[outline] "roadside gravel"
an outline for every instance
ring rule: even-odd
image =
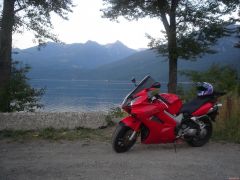
[[[113,151],[109,142],[100,142],[87,140],[71,141],[50,141],[42,140],[19,142],[9,142],[6,140],[0,140],[0,180],[63,180],[79,180],[83,179],[92,180],[110,180],[114,179],[123,180],[166,180],[184,180],[188,179],[205,180],[230,180],[232,177],[235,180],[240,180],[240,144],[220,143],[215,143],[211,142],[200,148],[194,148],[190,147],[186,144],[178,144],[176,154],[172,144],[158,145],[145,145],[137,144],[128,153],[118,154]]]

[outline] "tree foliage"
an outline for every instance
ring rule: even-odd
[[[230,66],[222,66],[215,64],[213,64],[209,69],[203,72],[191,71],[187,71],[180,73],[190,78],[191,81],[196,82],[209,82],[213,84],[216,90],[217,89],[223,91],[229,92],[235,90],[239,83],[239,78],[238,71],[232,67]]]
[[[220,37],[229,35],[234,31],[226,27],[240,20],[233,14],[239,10],[240,2],[239,0],[196,0],[192,1],[188,0],[116,0],[104,0],[107,7],[102,10],[105,17],[115,20],[122,16],[130,20],[146,17],[151,17],[159,18],[164,26],[164,30],[161,32],[165,35],[162,38],[156,39],[148,35],[151,40],[149,44],[153,49],[157,49],[162,55],[168,56],[169,62],[169,92],[176,92],[177,76],[177,62],[178,58],[189,59],[193,59],[206,53],[214,53],[211,47]]]
[[[38,44],[42,45],[46,40],[50,39],[54,41],[59,41],[56,35],[52,33],[51,32],[53,28],[51,20],[51,15],[54,13],[58,15],[62,18],[67,20],[68,18],[67,16],[69,12],[72,12],[71,8],[74,6],[72,2],[72,0],[9,0],[14,2],[14,18],[13,31],[16,33],[21,33],[25,31],[32,31]]]
[[[39,101],[41,97],[44,93],[44,89],[43,88],[39,89],[32,88],[29,84],[29,80],[26,75],[30,70],[30,67],[26,65],[24,66],[18,62],[14,62],[12,65],[12,74],[11,79],[6,87],[0,91],[0,112],[7,112],[24,111],[28,111],[32,112],[39,108],[43,108],[43,105],[39,103]],[[10,102],[7,107],[6,102]]]
[[[185,76],[189,78],[192,82],[196,83],[197,82],[207,82],[211,83],[216,91],[231,93],[232,92],[236,93],[239,97],[240,93],[240,81],[239,72],[234,67],[228,66],[222,66],[217,64],[213,64],[208,70],[201,72],[193,71],[187,70],[189,71],[182,71],[180,74]],[[196,90],[195,85],[194,87],[190,89],[185,92],[182,91],[182,95],[185,95],[184,99],[190,99],[196,96]]]
[[[150,47],[157,48],[161,54],[167,55],[169,53],[168,44],[169,35],[171,27],[175,24],[170,20],[175,21],[176,28],[177,48],[177,57],[186,59],[195,58],[199,55],[206,52],[212,52],[211,47],[220,37],[230,35],[232,31],[232,29],[227,28],[228,25],[233,24],[239,20],[238,16],[234,16],[234,12],[239,11],[240,1],[238,0],[213,0],[209,1],[205,0],[196,0],[192,1],[186,0],[141,0],[137,1],[133,0],[104,0],[109,6],[103,10],[104,16],[115,21],[118,17],[122,16],[130,20],[146,17],[153,17],[161,19],[165,29],[162,32],[166,35],[159,39],[152,38],[149,34],[148,36],[151,40]],[[174,16],[172,20],[170,16]]]
[[[3,92],[0,98],[2,99],[1,103],[2,109],[12,111],[12,109],[21,110],[16,106],[12,108],[12,96],[5,90],[11,87],[17,87],[10,84],[14,81],[13,77],[16,78],[16,75],[12,67],[12,36],[14,32],[20,33],[25,30],[33,32],[35,37],[36,42],[40,45],[42,45],[48,40],[58,41],[57,36],[51,32],[52,28],[51,16],[53,12],[58,15],[64,19],[67,19],[67,14],[72,11],[71,9],[73,6],[72,0],[3,0],[3,6],[0,17],[0,91]],[[35,105],[35,98],[31,99],[37,92],[33,90],[30,87],[25,89],[30,91],[26,92],[33,103]],[[20,98],[23,104],[19,106],[26,106],[24,105],[27,101],[29,107],[31,106],[28,99],[24,98]],[[25,87],[28,83],[22,78]],[[19,104],[18,100],[15,104]],[[13,97],[18,98],[17,95]]]

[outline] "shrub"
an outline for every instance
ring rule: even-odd
[[[24,111],[28,111],[32,112],[39,108],[43,108],[43,105],[39,103],[39,101],[45,90],[43,89],[36,89],[31,87],[28,81],[30,81],[29,80],[26,75],[30,70],[30,67],[26,65],[24,67],[21,63],[17,62],[14,62],[12,66],[11,76],[11,80],[10,81],[5,87],[5,88],[0,90],[0,112],[7,112]]]

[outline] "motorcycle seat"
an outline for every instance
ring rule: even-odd
[[[212,101],[214,97],[212,96],[205,96],[201,97],[198,97],[184,104],[183,105],[179,113],[190,114],[191,114],[201,107],[203,105],[208,102],[211,102]]]

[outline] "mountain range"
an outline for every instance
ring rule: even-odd
[[[38,50],[38,47],[34,47],[22,50],[20,49],[14,49],[13,59],[29,64],[32,68],[31,72],[29,74],[30,78],[39,79],[77,79],[92,80],[90,79],[99,80],[128,80],[132,77],[141,78],[148,74],[162,81],[167,81],[168,77],[168,62],[166,58],[160,55],[154,50],[147,50],[139,51],[129,48],[119,41],[111,44],[101,45],[93,41],[89,41],[84,44],[79,43],[73,44],[66,44],[66,45],[54,43],[47,43],[47,46]],[[193,70],[200,71],[208,69],[212,63],[226,65],[230,65],[236,68],[240,73],[240,50],[232,46],[236,40],[236,37],[225,37],[220,39],[213,49],[217,50],[217,54],[207,54],[193,61],[180,59],[178,65],[178,70]],[[184,78],[180,76],[180,80],[184,80]]]
[[[78,77],[84,79],[86,75],[92,74],[91,75],[91,79],[108,79],[108,77],[114,77],[115,80],[129,79],[133,76],[141,80],[147,73],[158,79],[162,81],[168,81],[168,62],[167,57],[163,57],[153,50],[146,50],[134,54],[130,56],[119,61],[102,66],[95,69],[90,72],[85,73],[87,74],[82,73],[82,77]],[[217,44],[213,48],[218,52],[214,54],[206,54],[201,57],[194,60],[189,60],[179,59],[178,64],[178,71],[190,70],[201,71],[206,70],[213,64],[225,65],[229,65],[235,68],[240,74],[240,49],[232,47],[235,41],[236,43],[236,37],[225,37],[220,39]],[[179,76],[179,80],[183,81],[187,80],[186,77]]]
[[[78,73],[87,70],[94,69],[103,65],[114,62],[129,56],[137,52],[138,51],[129,48],[119,41],[117,41],[114,43],[105,45],[101,45],[93,41],[87,41],[86,43],[64,44],[52,43],[52,42],[45,44],[47,45],[39,49],[37,46],[26,49],[14,49],[13,59],[24,63],[30,65],[32,69],[30,73],[30,78],[38,78],[61,79],[71,79],[76,78]]]

